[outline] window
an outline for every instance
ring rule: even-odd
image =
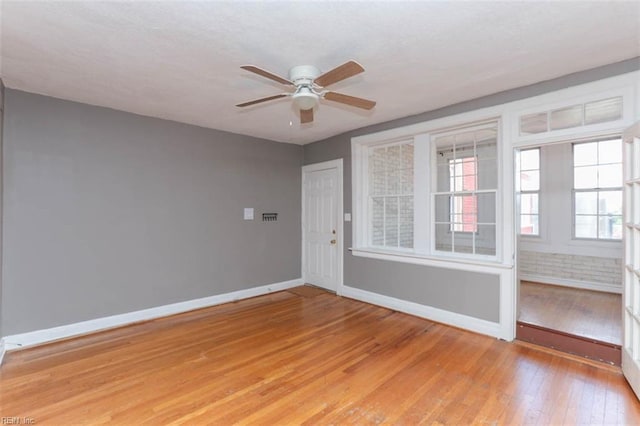
[[[376,247],[402,248],[409,249],[413,248],[413,186],[414,148],[412,143],[406,141],[389,145],[374,147],[369,152],[369,179],[370,245]]]
[[[384,140],[385,135],[361,136],[352,139],[353,161],[354,220],[353,253],[359,256],[393,256],[397,260],[436,257],[440,260],[449,257],[496,261],[499,251],[497,245],[499,231],[496,225],[498,214],[498,160],[497,156],[498,122],[493,120],[439,132],[396,135]]]
[[[623,118],[623,98],[620,96],[588,102],[583,104],[573,105],[549,111],[537,112],[520,116],[519,121],[519,130],[521,136],[537,134],[558,130],[574,128],[619,120]]]
[[[622,236],[622,149],[621,138],[583,143],[577,143],[573,145],[574,197],[574,234],[575,238],[610,240],[620,240]]]
[[[540,181],[540,148],[534,148],[520,151],[518,166],[519,172],[516,184],[520,199],[520,235],[539,236],[539,203]]]
[[[468,195],[452,196],[451,201],[450,214],[451,230],[459,232],[477,232],[477,197],[473,192],[477,190],[476,166],[477,162],[475,157],[465,157],[467,158],[449,159],[450,189],[451,193],[462,193]]]
[[[433,203],[435,210],[435,232],[434,245],[435,251],[495,256],[496,252],[496,209],[497,163],[496,153],[497,131],[495,123],[472,130],[463,130],[435,137],[437,170]]]

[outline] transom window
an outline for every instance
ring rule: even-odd
[[[574,238],[613,240],[620,240],[622,236],[622,145],[620,138],[583,143],[573,144],[574,206]]]

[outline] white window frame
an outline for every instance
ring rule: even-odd
[[[470,240],[473,249],[473,253],[465,253],[450,251],[438,250],[436,247],[436,226],[441,223],[436,221],[435,204],[436,195],[454,195],[455,191],[437,191],[437,162],[433,161],[428,165],[432,172],[432,184],[430,188],[430,198],[431,214],[434,220],[430,222],[431,229],[430,248],[430,254],[438,257],[460,259],[468,259],[483,262],[499,262],[499,233],[501,232],[498,226],[498,219],[500,207],[499,192],[499,185],[500,181],[499,172],[500,168],[499,164],[500,130],[500,122],[497,118],[492,120],[487,120],[477,123],[470,123],[440,132],[433,132],[431,136],[435,139],[458,134],[463,132],[467,132],[485,129],[491,126],[495,126],[497,132],[496,149],[496,175],[497,185],[495,189],[477,189],[474,191],[461,191],[456,193],[461,194],[473,194],[477,195],[491,193],[495,194],[495,223],[486,223],[476,222],[476,227],[484,225],[491,225],[496,227],[495,241],[496,245],[495,251],[496,255],[490,255],[475,253],[477,232],[454,231],[464,239]],[[432,158],[437,159],[437,151],[443,147],[433,143],[431,147]],[[476,161],[476,167],[480,166]],[[476,179],[478,176],[476,168]]]
[[[415,263],[415,259],[421,259],[421,263],[430,264],[450,261],[456,263],[503,265],[507,267],[510,259],[505,261],[502,256],[503,229],[496,225],[496,255],[489,255],[445,252],[435,250],[435,245],[432,237],[435,233],[435,225],[430,218],[435,217],[432,186],[436,178],[436,168],[432,162],[437,148],[431,141],[432,136],[459,132],[477,128],[483,128],[491,124],[497,127],[496,160],[498,188],[490,191],[496,193],[496,224],[500,224],[503,216],[501,209],[502,204],[500,187],[502,167],[501,142],[501,132],[503,125],[499,116],[492,116],[463,114],[455,120],[448,119],[434,120],[428,128],[411,126],[358,137],[352,139],[353,185],[353,241],[352,254],[368,257],[368,253],[387,255],[389,260],[404,262]],[[414,149],[414,250],[372,247],[370,243],[369,227],[368,176],[368,159],[369,149],[379,146],[413,139]],[[465,121],[465,118],[476,119],[472,121]],[[361,195],[366,193],[366,200]],[[419,167],[420,163],[426,166]]]
[[[522,212],[520,208],[518,222],[518,229],[517,231],[521,237],[532,239],[542,239],[543,215],[541,205],[542,205],[542,201],[543,173],[542,147],[538,146],[536,147],[524,148],[520,150],[520,152],[537,150],[539,163],[538,162],[539,181],[538,190],[522,190],[521,183],[519,192],[520,196],[526,194],[538,194],[538,214],[537,212],[538,220],[538,234],[521,234],[521,226]],[[517,179],[521,178],[518,174]],[[517,171],[522,172],[522,169]]]
[[[367,245],[370,247],[382,250],[388,250],[409,252],[413,252],[414,249],[399,247],[392,247],[384,245],[374,245],[371,233],[371,226],[373,218],[371,209],[370,208],[370,200],[375,197],[370,193],[367,178],[367,208],[368,212],[367,225]],[[398,140],[388,143],[384,143],[373,145],[369,149],[384,147],[399,146],[407,144],[411,144],[415,146],[414,142],[410,139],[401,139],[403,140]],[[414,219],[415,217],[415,177],[414,180],[413,192],[411,195],[414,199]],[[386,198],[389,197],[395,197],[392,195],[379,195],[378,197]],[[416,233],[415,232],[415,223],[414,226],[414,234],[413,239],[415,248]],[[394,195],[398,200],[398,202],[400,197],[408,195],[404,194],[402,195]],[[400,232],[398,228],[398,239],[400,237]],[[415,158],[414,160],[414,174],[415,172]],[[367,162],[367,173],[368,171],[368,160]],[[398,226],[399,228],[399,220],[398,222]],[[399,203],[398,204],[398,210],[399,208]]]
[[[611,136],[596,138],[592,140],[573,142],[571,144],[571,159],[572,181],[572,198],[571,202],[572,208],[571,215],[572,213],[572,239],[575,241],[589,241],[597,243],[621,243],[623,239],[607,238],[601,238],[598,236],[593,238],[576,236],[576,219],[577,215],[576,210],[576,193],[596,193],[597,195],[601,192],[610,192],[615,191],[620,192],[622,198],[623,186],[622,179],[620,187],[613,187],[575,188],[575,176],[574,172],[575,168],[574,159],[574,147],[580,144],[595,143],[615,139],[621,139],[621,150],[625,147],[622,141],[622,136],[621,134],[617,136]],[[596,230],[598,235],[600,227],[599,220],[601,216],[597,211],[596,216],[597,226]],[[620,164],[621,170],[623,165],[621,160]],[[595,164],[596,165],[597,166],[602,164],[599,162]],[[604,163],[607,164],[618,164],[616,163]],[[622,212],[620,216],[624,216]]]

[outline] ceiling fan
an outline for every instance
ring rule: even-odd
[[[241,68],[282,84],[293,87],[293,91],[244,102],[236,105],[238,107],[245,107],[285,97],[291,97],[296,106],[300,111],[300,120],[301,124],[313,122],[314,116],[313,109],[318,103],[321,98],[326,100],[340,103],[363,109],[370,110],[377,104],[373,101],[327,90],[325,87],[364,72],[364,67],[352,60],[322,74],[317,67],[307,65],[295,66],[289,70],[288,79],[252,65],[246,65]]]

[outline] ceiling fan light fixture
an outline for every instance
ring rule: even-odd
[[[319,96],[313,92],[311,88],[302,86],[298,88],[292,97],[297,107],[302,110],[306,110],[314,108],[318,104]]]

